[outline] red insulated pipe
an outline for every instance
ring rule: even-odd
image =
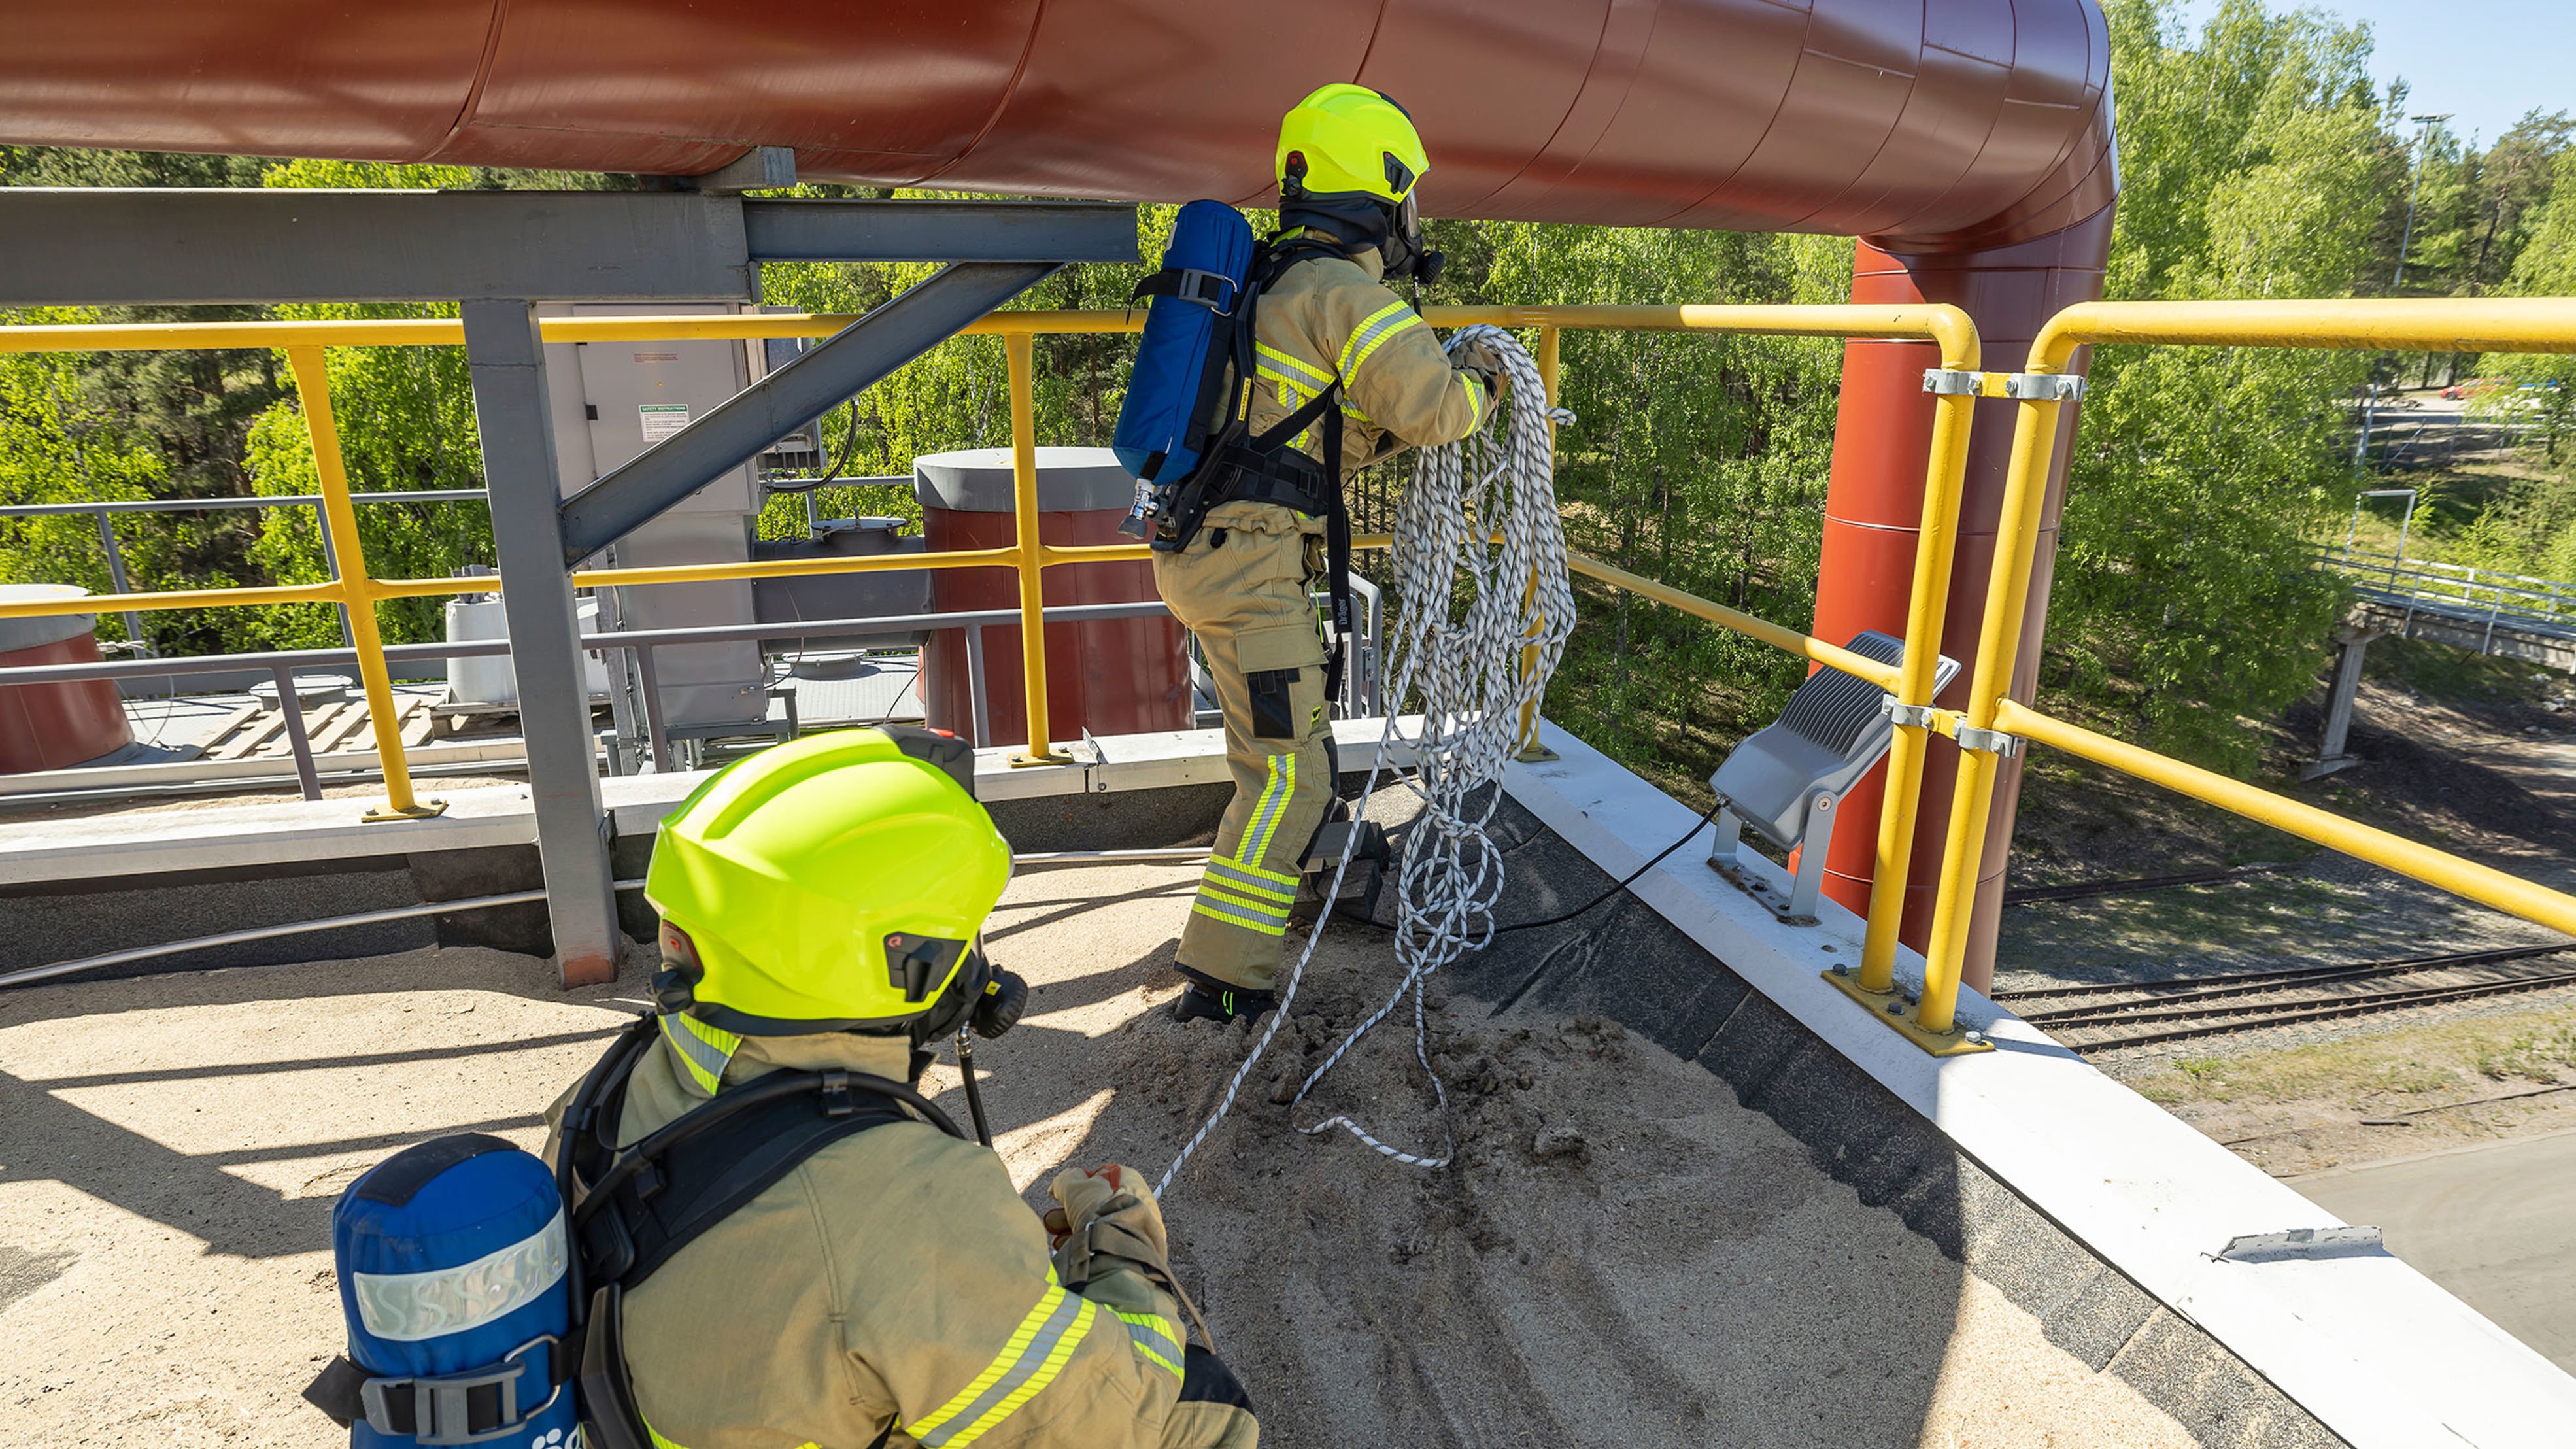
[[[2096,0],[1303,0],[1295,12],[1199,0],[502,0],[98,0],[21,8],[0,51],[0,138],[11,142],[689,175],[711,171],[756,145],[793,148],[804,176],[895,186],[1150,201],[1265,198],[1277,117],[1314,85],[1352,79],[1396,95],[1415,114],[1436,164],[1422,185],[1426,212],[1448,216],[1842,234],[1865,238],[1854,299],[1956,301],[1983,328],[1989,367],[2012,367],[2049,310],[2098,295],[2115,192],[2107,30]],[[1929,348],[1864,342],[1849,347],[1818,597],[1819,635],[1902,628],[1929,410],[1918,384]],[[2010,419],[1989,407],[1970,466],[1966,533],[1952,588],[1947,652],[1973,649]],[[1916,895],[1934,879],[1950,761],[1937,745],[1920,816]],[[2003,852],[1988,853],[1967,978],[1982,986],[1989,970]],[[1865,894],[1871,831],[1850,830],[1834,850],[1834,894],[1856,906]],[[2008,839],[2017,771],[2006,772],[1994,839]],[[1919,944],[1929,912],[1916,908],[1904,934]]]

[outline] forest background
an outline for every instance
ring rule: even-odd
[[[2339,595],[2311,561],[2373,479],[2353,444],[2367,387],[2492,375],[2544,385],[2521,394],[2551,429],[2528,463],[2428,499],[2414,552],[2576,577],[2576,481],[2559,445],[2576,381],[2568,362],[2253,350],[2104,348],[2095,359],[2070,482],[2041,686],[2053,705],[2122,736],[2242,775],[2262,765],[2262,723],[2313,688]],[[2476,139],[2408,122],[2405,92],[2372,82],[2367,28],[2242,0],[2187,32],[2171,0],[2108,0],[2124,182],[2107,294],[2114,298],[2576,295],[2576,118],[2536,112],[2502,137]],[[1574,546],[1654,578],[1797,627],[1810,622],[1841,355],[1836,343],[1580,332],[1565,339],[1564,399],[1580,420],[1562,436],[1558,482]],[[280,354],[255,352],[0,356],[0,504],[312,492],[313,462]],[[1431,227],[1452,265],[1424,303],[1839,302],[1847,298],[1854,244],[1833,238],[1439,220]],[[1697,779],[1801,677],[1797,661],[1621,594],[1585,588],[1585,618],[1549,698],[1550,715],[1621,760],[1665,782]],[[335,349],[328,362],[349,469],[361,491],[480,487],[474,423],[461,348]],[[1008,396],[998,340],[956,339],[831,414],[824,430],[842,476],[904,474],[917,454],[1008,441]],[[410,187],[634,186],[636,178],[318,161],[0,148],[0,183],[15,185]],[[309,508],[129,516],[118,523],[132,586],[147,590],[315,580],[327,572]],[[1039,339],[1037,416],[1042,443],[1105,444],[1133,341],[1079,336]],[[479,504],[365,507],[363,543],[378,574],[420,576],[491,562],[490,526]],[[336,620],[312,605],[146,616],[160,653],[337,645]],[[110,585],[92,519],[0,520],[0,580]],[[864,312],[928,271],[918,266],[765,267],[765,301],[819,311]],[[452,308],[342,307],[0,311],[0,322],[439,314]],[[1122,306],[1138,269],[1095,266],[1060,273],[1014,305],[1054,309]],[[907,488],[827,488],[825,514],[917,514]],[[437,600],[388,603],[389,639],[440,638]],[[803,501],[780,494],[760,520],[765,537],[803,531]],[[1169,208],[1144,209],[1143,255],[1157,256]]]

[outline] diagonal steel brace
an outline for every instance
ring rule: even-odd
[[[1057,262],[952,263],[569,498],[560,507],[565,563],[575,565],[857,392],[864,390],[1061,267]]]

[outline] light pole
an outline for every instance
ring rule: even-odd
[[[2418,160],[2410,190],[2409,205],[2392,290],[2402,287],[2408,251],[2411,247],[2411,233],[2420,191],[2421,178],[2434,126],[2453,117],[2451,113],[2412,115],[2409,120],[2422,128],[2419,132]]]
[[[2411,115],[2408,120],[2419,125],[2418,159],[2410,187],[2409,203],[2391,293],[2402,288],[2424,163],[2435,125],[2452,118],[2452,113]],[[2376,368],[2379,357],[2374,353],[2353,461],[2354,472],[2359,475],[2366,465],[2368,445],[2373,427],[2377,389]]]

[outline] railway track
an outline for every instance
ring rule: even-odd
[[[2576,942],[2277,971],[2225,974],[2146,983],[2109,983],[2023,989],[1996,993],[1997,999],[2077,1053],[2090,1053],[2528,991],[2576,985]]]

